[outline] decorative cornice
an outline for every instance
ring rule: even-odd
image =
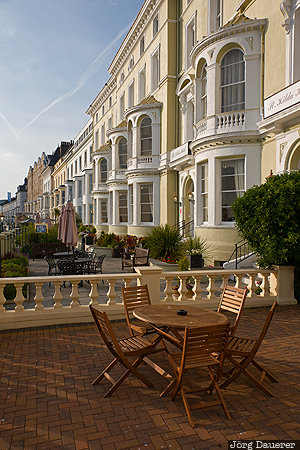
[[[251,31],[259,31],[264,28],[267,22],[267,19],[248,19],[233,25],[226,25],[220,30],[208,36],[198,43],[192,50],[190,56],[193,67],[195,67],[196,59],[199,54],[206,48],[212,44],[225,38],[232,37],[239,34]]]
[[[111,77],[105,85],[92,103],[87,110],[86,113],[92,116],[96,113],[96,112],[101,106],[106,99],[110,96],[113,91],[117,86],[117,81],[116,77]]]
[[[133,47],[142,34],[152,15],[154,9],[160,4],[162,0],[146,0],[141,8],[125,38],[113,60],[108,70],[114,76],[115,76],[126,58],[127,58]]]

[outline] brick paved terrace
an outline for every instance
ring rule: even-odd
[[[241,378],[223,392],[233,420],[227,420],[220,406],[193,412],[197,425],[194,429],[190,426],[180,396],[173,402],[166,398],[160,398],[159,393],[166,385],[166,381],[146,365],[142,367],[143,373],[151,377],[157,387],[156,391],[143,386],[132,376],[109,398],[102,398],[110,386],[107,380],[96,386],[91,385],[93,380],[111,360],[111,356],[105,348],[94,324],[69,325],[0,332],[0,367],[1,373],[0,396],[0,449],[101,449],[105,450],[122,449],[212,449],[227,448],[228,439],[300,439],[300,315],[298,306],[282,306],[277,309],[269,331],[261,348],[257,359],[270,370],[278,380],[278,384],[267,383],[275,396],[268,397],[255,387],[249,384],[246,378]],[[266,316],[267,308],[245,309],[238,334],[253,337],[257,335]],[[116,322],[114,325],[120,338],[128,334],[125,322]],[[170,369],[162,354],[152,357],[166,369]]]

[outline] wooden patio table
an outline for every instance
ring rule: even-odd
[[[196,306],[182,305],[156,304],[158,305],[147,305],[135,308],[133,314],[136,318],[149,324],[154,326],[159,333],[159,330],[155,327],[161,327],[163,326],[167,328],[166,332],[162,332],[161,335],[167,340],[178,347],[182,348],[183,336],[179,333],[187,327],[206,327],[212,325],[224,324],[228,323],[228,318],[223,314],[201,308]],[[180,310],[185,310],[187,314],[185,315],[180,315],[176,312]],[[170,330],[175,337],[169,334]]]

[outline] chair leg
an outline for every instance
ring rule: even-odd
[[[92,383],[94,386],[94,384],[98,384],[105,376],[118,362],[118,358],[115,358],[101,373]]]
[[[228,419],[230,420],[231,418],[228,410],[224,399],[219,387],[218,383],[210,367],[208,367],[208,370],[213,383],[220,401],[223,408],[225,414]]]
[[[269,378],[271,382],[276,383],[278,383],[277,379],[269,372],[256,361],[254,360],[252,360],[252,364],[261,372],[262,372],[261,380],[260,381],[262,382],[265,376]]]
[[[268,395],[273,396],[275,395],[268,389],[258,380],[247,370],[248,365],[252,362],[252,360],[250,361],[246,358],[245,357],[242,363],[237,362],[234,358],[233,358],[229,355],[225,356],[235,367],[235,369],[227,380],[223,382],[220,386],[221,390],[225,388],[233,382],[236,378],[243,373],[258,387],[264,392]]]
[[[184,405],[189,421],[190,425],[193,427],[195,427],[195,424],[192,418],[191,411],[186,397],[185,392],[182,386],[181,385],[180,391],[181,395]]]
[[[139,357],[132,365],[130,365],[125,372],[104,396],[105,398],[111,396],[115,391],[132,372],[138,379],[139,379],[147,386],[151,388],[155,387],[154,386],[151,382],[136,370],[136,366],[137,368],[141,363],[143,361],[143,357]],[[119,360],[120,363],[126,367],[122,360]]]

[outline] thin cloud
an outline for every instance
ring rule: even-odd
[[[44,108],[29,122],[17,132],[18,136],[27,129],[39,119],[42,115],[48,111],[54,106],[59,103],[71,97],[86,84],[89,79],[99,70],[99,63],[102,57],[125,35],[132,24],[128,24],[123,28],[121,30],[114,40],[102,50],[92,63],[88,67],[84,72],[79,79],[75,88],[60,96],[54,100],[48,105]]]
[[[14,127],[12,125],[2,112],[0,110],[0,116],[3,121],[13,133],[17,138],[18,134]]]

